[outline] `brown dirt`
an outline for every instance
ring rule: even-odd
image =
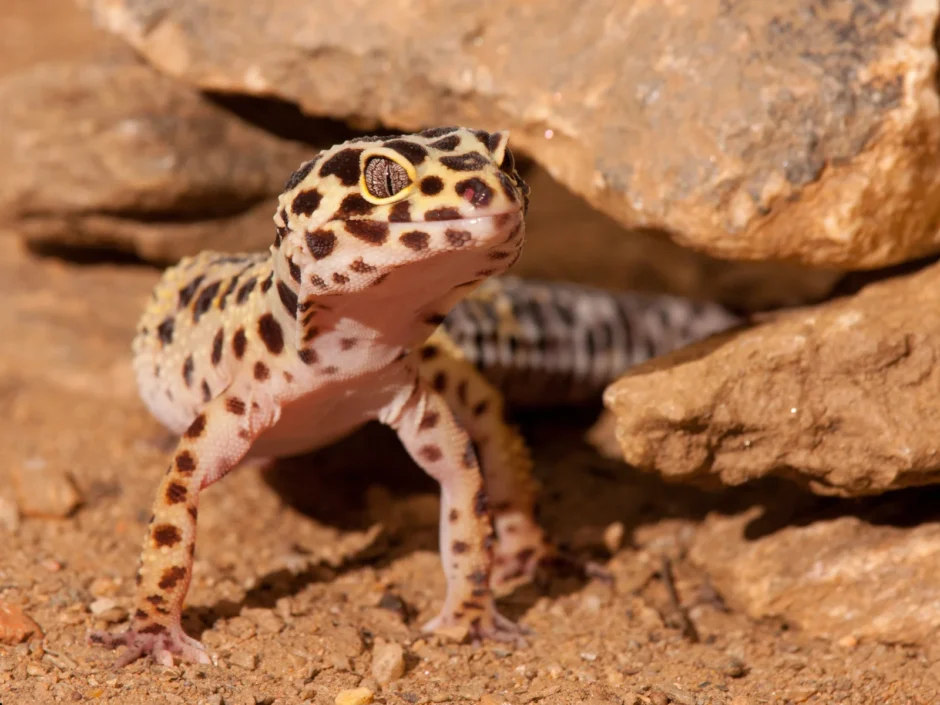
[[[202,507],[195,574],[184,617],[187,630],[206,642],[218,665],[162,668],[142,660],[116,673],[108,669],[112,654],[84,645],[85,633],[121,616],[131,602],[134,566],[153,494],[174,441],[148,416],[132,391],[127,348],[135,317],[158,272],[144,267],[42,261],[0,237],[0,419],[0,503],[16,503],[11,479],[40,469],[52,478],[69,472],[84,502],[69,518],[24,518],[0,523],[0,602],[19,607],[43,629],[44,638],[0,647],[0,701],[5,705],[92,701],[106,703],[332,703],[338,691],[363,684],[376,692],[376,702],[715,704],[932,703],[940,687],[940,648],[818,639],[778,621],[754,621],[723,606],[708,577],[686,557],[708,511],[739,512],[762,502],[790,503],[777,484],[716,495],[672,487],[600,459],[581,439],[597,412],[524,417],[543,483],[543,523],[581,557],[605,562],[615,583],[551,574],[543,585],[523,588],[501,602],[504,611],[536,631],[528,647],[513,649],[491,643],[460,645],[419,635],[418,626],[438,609],[444,588],[436,550],[437,500],[434,486],[407,460],[391,435],[379,427],[317,454],[262,467],[246,466],[207,491]],[[404,646],[406,674],[380,688],[371,675],[372,647],[380,639]],[[686,625],[669,598],[661,556],[667,556]],[[615,538],[617,521],[624,527],[625,544],[610,553],[603,540]]]

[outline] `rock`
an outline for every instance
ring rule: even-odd
[[[808,486],[814,493],[852,496],[874,494],[901,487],[930,484],[940,481],[940,455],[937,451],[940,423],[936,402],[940,376],[940,264],[919,272],[868,286],[857,295],[785,314],[749,330],[724,334],[633,368],[605,391],[604,402],[617,418],[601,422],[595,432],[594,442],[612,428],[624,460],[643,470],[657,472],[669,479],[709,485],[737,485],[769,474],[782,475]]]
[[[515,5],[508,15],[499,4],[446,2],[429,8],[395,0],[368,14],[350,13],[339,0],[298,8],[293,0],[275,0],[262,15],[229,0],[201,0],[163,5],[157,15],[149,4],[122,0],[84,0],[98,23],[119,34],[162,71],[204,89],[272,96],[295,103],[310,114],[342,118],[370,128],[378,123],[409,130],[436,124],[462,123],[512,129],[515,143],[574,191],[625,225],[649,227],[712,255],[741,259],[784,259],[845,268],[877,267],[940,248],[940,127],[933,32],[939,12],[936,4],[909,0],[886,6],[875,0],[840,0],[825,4],[788,0],[758,9],[745,4],[612,2],[607,0]]]
[[[191,90],[143,65],[128,61],[43,63],[0,78],[0,157],[8,167],[0,178],[0,214],[34,244],[116,248],[161,261],[176,260],[183,254],[218,245],[217,249],[262,248],[272,239],[275,199],[289,173],[316,150],[308,146],[283,140],[245,122]]]
[[[43,458],[33,458],[13,468],[12,477],[20,513],[26,517],[59,518],[68,517],[82,502],[82,497],[69,474],[60,468],[51,467]]]
[[[42,629],[16,605],[0,601],[0,644],[14,645],[22,642],[34,635],[42,636]]]
[[[377,639],[373,649],[371,673],[373,677],[380,684],[385,685],[400,678],[404,673],[405,668],[403,648],[399,644],[387,642],[381,639]]]
[[[373,702],[373,693],[369,688],[360,687],[360,688],[345,690],[339,692],[334,701],[336,705],[367,705]]]
[[[244,651],[233,651],[228,659],[229,663],[249,671],[254,670],[257,666],[257,657],[255,654]]]
[[[845,515],[827,519],[822,516],[805,525],[789,525],[753,538],[754,526],[761,514],[760,507],[732,516],[711,515],[697,533],[689,558],[708,572],[711,582],[732,609],[742,611],[754,619],[781,618],[810,633],[836,641],[847,637],[914,644],[935,642],[940,630],[940,603],[936,600],[938,572],[936,558],[940,553],[940,525],[930,521],[908,528],[874,523],[871,517]]]

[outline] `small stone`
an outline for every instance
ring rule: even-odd
[[[736,657],[732,656],[722,663],[719,670],[724,674],[733,678],[740,678],[747,674],[748,669],[745,663]]]
[[[70,475],[64,471],[50,467],[43,458],[33,458],[14,468],[12,477],[20,512],[25,517],[66,518],[82,503],[82,498]]]
[[[35,634],[42,635],[40,627],[17,606],[8,603],[0,602],[0,643],[12,645],[21,643]]]
[[[366,705],[373,702],[374,693],[369,688],[362,688],[345,690],[338,693],[334,701],[336,705]]]
[[[213,694],[208,697],[205,702],[205,705],[224,705],[224,700],[221,694]]]
[[[607,550],[613,555],[621,548],[625,532],[624,524],[618,521],[610,524],[605,528],[603,535],[603,543]]]
[[[112,598],[103,597],[95,600],[88,606],[91,613],[97,616],[112,609],[117,606],[117,601]]]
[[[840,647],[848,649],[854,649],[858,644],[858,640],[855,636],[851,635],[847,635],[837,640],[837,642]]]
[[[597,654],[593,652],[581,652],[580,655],[581,659],[590,662],[596,661],[597,657]]]
[[[229,663],[238,666],[247,670],[254,670],[257,665],[257,658],[255,654],[242,651],[235,651],[229,657]]]
[[[377,639],[373,649],[372,674],[378,683],[384,685],[401,678],[405,671],[404,651],[401,645]]]

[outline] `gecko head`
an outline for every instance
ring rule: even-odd
[[[524,239],[524,215],[528,205],[528,188],[516,170],[507,133],[444,126],[411,135],[357,138],[325,150],[301,166],[288,180],[274,218],[278,230],[274,245],[302,271],[302,297],[350,294],[371,290],[381,297],[381,287],[395,287],[395,291],[411,290],[429,301],[458,285],[468,290],[481,281],[505,270],[518,259]]]

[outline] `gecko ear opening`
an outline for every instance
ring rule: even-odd
[[[360,158],[360,189],[362,197],[372,204],[381,205],[396,202],[405,198],[413,191],[417,178],[414,166],[397,152],[386,148],[372,148],[364,151]]]

